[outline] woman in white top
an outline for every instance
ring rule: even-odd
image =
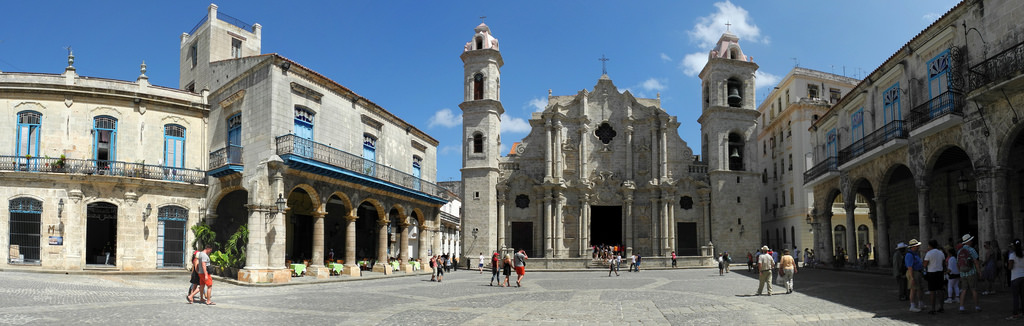
[[[946,274],[948,280],[947,287],[947,298],[943,303],[951,303],[958,302],[960,289],[959,287],[960,273],[958,268],[957,253],[955,248],[950,248],[948,251],[949,256],[947,257],[946,264],[947,265]]]
[[[1006,319],[1011,320],[1024,318],[1024,248],[1022,248],[1022,243],[1020,239],[1015,239],[1011,245],[1011,250],[1008,256],[1008,266],[1010,267],[1011,283],[1011,289],[1013,300],[1013,314]]]

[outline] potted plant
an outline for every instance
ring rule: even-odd
[[[53,172],[64,172],[64,168],[66,163],[66,158],[64,154],[62,154],[54,163],[52,166],[53,168]]]

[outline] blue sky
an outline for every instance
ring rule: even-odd
[[[600,56],[608,56],[607,72],[620,91],[628,89],[636,96],[653,98],[660,92],[663,107],[680,121],[679,134],[691,149],[699,150],[700,80],[696,77],[712,46],[729,22],[743,49],[759,66],[757,102],[795,65],[862,79],[906,42],[957,3],[953,0],[777,1],[412,1],[218,1],[219,11],[249,23],[260,23],[263,27],[262,52],[276,52],[317,71],[368,98],[438,139],[438,181],[460,180],[461,140],[462,63],[459,56],[482,15],[499,41],[503,58],[501,99],[506,110],[502,128],[503,150],[527,134],[529,114],[543,108],[550,88],[555,95],[571,95],[583,89],[592,89],[601,74]],[[179,39],[205,15],[209,1],[19,1],[0,4],[0,71],[60,73],[66,65],[66,46],[73,46],[79,75],[135,81],[141,61],[146,60],[151,83],[177,88]]]

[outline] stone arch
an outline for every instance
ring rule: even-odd
[[[336,197],[341,202],[340,205],[344,206],[347,210],[343,216],[347,216],[351,214],[353,207],[351,198],[343,192],[339,191],[335,191],[327,195],[327,202],[330,202],[332,197]]]
[[[248,194],[248,190],[244,187],[239,185],[231,186],[223,188],[213,196],[209,202],[209,206],[207,209],[208,213],[212,212],[216,212],[221,201],[223,197],[235,191],[240,190],[246,191]],[[248,195],[246,200],[251,200]]]
[[[319,211],[322,206],[322,201],[318,191],[313,187],[304,183],[293,185],[293,187],[289,190],[285,192],[288,194],[285,199],[289,199],[289,207],[292,207],[290,201],[291,194],[295,192],[297,189],[301,189],[308,194],[309,199],[312,203],[312,207],[314,207],[314,212]]]
[[[377,221],[385,221],[387,217],[386,214],[385,206],[381,202],[376,199],[372,198],[367,198],[360,201],[360,206],[363,206],[365,204],[371,205],[378,212]],[[360,216],[356,218],[361,218]]]
[[[418,221],[420,226],[422,227],[424,226],[426,221],[425,216],[425,215],[419,207],[411,209],[410,217],[412,217]]]

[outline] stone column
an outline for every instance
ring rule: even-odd
[[[664,256],[669,254],[669,241],[671,236],[671,232],[669,229],[669,212],[668,214],[669,201],[667,198],[667,194],[663,193],[661,203],[661,210],[659,215],[660,219],[661,231],[662,238],[661,245],[661,255]]]
[[[677,243],[676,239],[678,235],[677,234],[676,223],[674,214],[675,208],[675,202],[670,200],[666,200],[666,208],[668,216],[667,221],[669,233],[668,248],[669,255],[672,252],[677,250],[679,248],[676,248]]]
[[[419,248],[420,266],[422,271],[427,272],[433,272],[429,265],[430,256],[428,254],[428,249],[430,246],[432,234],[431,233],[426,226],[426,223],[423,223],[420,227],[420,231],[418,239],[419,244]]]
[[[555,121],[555,128],[553,132],[555,137],[555,143],[553,144],[554,152],[554,168],[555,170],[553,174],[556,180],[561,180],[563,176],[563,170],[564,158],[562,154],[562,148],[561,146],[563,142],[562,129],[562,125],[561,121]]]
[[[633,137],[634,127],[630,124],[626,129],[626,133],[625,137],[626,141],[626,180],[634,180],[633,161],[633,142],[632,135]]]
[[[846,252],[850,263],[855,263],[859,261],[859,252],[860,248],[857,247],[855,214],[856,204],[856,193],[851,196],[844,195],[844,207],[846,214],[846,225],[847,223],[846,232]]]
[[[1008,187],[1009,170],[1001,166],[997,166],[991,169],[993,186],[989,194],[992,202],[992,210],[995,222],[995,239],[1002,249],[1006,249],[1012,238],[1013,231],[1012,218],[1008,198],[1009,194]]]
[[[651,242],[650,240],[651,248],[650,256],[660,256],[659,250],[660,246],[659,220],[658,217],[660,213],[658,212],[659,208],[658,202],[659,202],[658,198],[651,198],[651,210],[650,214],[651,230]],[[652,196],[656,196],[656,195],[652,193]]]
[[[876,244],[878,249],[876,260],[880,267],[890,267],[891,263],[890,259],[890,248],[888,232],[887,218],[885,210],[885,205],[886,197],[880,193],[875,196],[875,213],[877,226],[876,233],[877,237]]]
[[[393,273],[391,267],[388,263],[387,249],[388,241],[388,235],[387,230],[388,220],[378,220],[379,227],[378,232],[378,237],[377,260],[372,269],[373,272],[379,272],[388,275]]]
[[[918,207],[919,231],[918,240],[922,243],[927,243],[931,236],[930,233],[930,223],[928,215],[929,205],[928,207],[929,193],[929,188],[927,184],[927,176],[923,175],[915,178],[915,183],[918,189],[917,198],[918,196]]]
[[[266,248],[265,235],[267,231],[265,226],[272,214],[268,210],[258,207],[261,205],[246,205],[248,209],[248,226],[250,234],[246,247],[247,256],[245,270],[255,270],[267,268],[269,262]],[[276,219],[277,214],[273,214]]]
[[[346,224],[345,231],[346,229],[345,250],[345,266],[343,270],[343,275],[353,276],[357,277],[361,275],[359,267],[356,260],[356,224],[357,216],[354,214],[356,209],[352,209],[351,215],[345,216]]]
[[[658,184],[659,180],[659,174],[658,170],[659,162],[658,162],[660,146],[658,146],[657,127],[652,127],[650,131],[650,135],[651,137],[650,141],[651,155],[650,159],[651,163],[651,170],[650,172],[651,178],[654,182],[654,184]]]
[[[700,197],[700,202],[702,209],[702,217],[701,222],[704,226],[704,231],[703,235],[707,238],[703,239],[699,239],[698,245],[707,242],[709,243],[713,240],[711,235],[712,233],[710,217],[710,189],[704,188],[696,190]],[[699,241],[701,240],[707,240],[705,241]],[[757,228],[760,230],[760,227]]]
[[[585,124],[580,126],[580,136],[579,153],[580,167],[579,178],[582,180],[587,180],[588,176],[588,171],[587,166],[588,160],[587,155],[588,153],[587,148],[588,138],[587,138],[589,129]]]
[[[546,189],[543,201],[544,209],[543,224],[544,222],[544,239],[545,257],[549,258],[553,257],[553,248],[552,244],[553,240],[552,211],[552,192],[550,189]]]
[[[668,176],[667,173],[667,150],[667,136],[666,132],[668,128],[667,121],[663,120],[660,123],[660,151],[659,155],[660,167],[659,175],[662,180],[666,180]]]
[[[826,262],[830,262],[834,261],[836,251],[833,244],[834,236],[833,224],[832,223],[833,214],[831,210],[832,204],[830,203],[825,203],[826,210],[820,215],[821,219],[821,225],[824,243],[822,250],[816,254],[821,261]]]
[[[505,214],[507,198],[507,186],[501,185],[503,186],[499,186],[498,192],[497,229],[497,249],[499,253],[503,247],[507,247],[506,240],[506,221]]]
[[[314,276],[319,279],[326,279],[330,275],[328,270],[324,265],[324,217],[326,213],[322,211],[316,211],[312,213],[314,224],[313,224],[312,259],[310,265],[307,269],[307,275]]]
[[[409,264],[409,230],[410,224],[404,221],[399,225],[402,229],[400,239],[400,267],[404,272],[408,273],[412,273],[413,269],[411,264]]]
[[[553,148],[551,122],[549,118],[545,124],[545,180],[551,180],[552,176],[552,154]]]
[[[563,211],[565,198],[560,190],[554,191],[555,197],[553,198],[554,202],[554,241],[553,246],[556,258],[565,258],[566,256],[564,242],[564,228],[565,228]]]
[[[441,242],[440,233],[440,217],[439,215],[435,217],[435,226],[431,228],[432,240],[431,238],[432,243],[431,250],[434,255],[441,255],[440,248],[440,240]]]
[[[625,244],[628,249],[634,249],[636,245],[635,240],[635,232],[633,232],[634,219],[632,213],[633,209],[632,205],[633,203],[633,199],[632,192],[628,192],[625,194],[624,207],[624,218],[626,221],[626,226],[625,231],[626,235],[625,239],[626,243]],[[589,202],[588,207],[589,209]]]

